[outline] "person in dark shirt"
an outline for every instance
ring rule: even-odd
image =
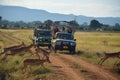
[[[69,33],[73,33],[73,31],[71,27],[67,27],[66,32]]]
[[[59,29],[58,28],[54,23],[51,28],[52,32],[52,36],[55,37],[56,32],[59,32]]]
[[[62,32],[65,32],[65,27],[62,27]]]

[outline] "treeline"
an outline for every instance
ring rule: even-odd
[[[91,24],[87,24],[86,22],[80,25],[79,30],[83,30],[92,31],[120,31],[120,27],[119,23],[115,23],[115,25],[111,25],[113,26],[107,24],[103,24],[98,21],[94,19],[95,20],[91,20],[90,23]]]
[[[30,29],[31,27],[31,29],[42,25],[43,26],[51,27],[53,23],[54,24],[55,24],[60,28],[64,26],[65,27],[70,27],[77,30],[88,31],[120,31],[120,26],[117,22],[115,25],[111,26],[112,25],[103,24],[96,20],[92,20],[91,19],[90,24],[86,23],[86,22],[82,24],[78,24],[78,22],[74,20],[70,21],[57,21],[47,20],[43,22],[39,21],[26,22],[22,21],[18,21],[14,22],[15,21],[2,20],[2,17],[0,17],[0,28],[3,29]]]
[[[6,20],[1,20],[0,23],[0,28],[3,29],[25,29],[32,28],[36,26],[38,26],[42,24],[43,23],[39,21],[27,22],[19,21],[15,22]]]

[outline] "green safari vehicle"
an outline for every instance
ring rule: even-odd
[[[52,37],[51,30],[49,29],[43,29],[37,28],[34,30],[35,44],[37,47],[42,46],[47,46],[49,49],[51,46],[51,41]]]

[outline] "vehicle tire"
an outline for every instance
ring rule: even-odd
[[[35,45],[37,48],[39,46],[36,42]]]
[[[51,45],[50,46],[49,44],[48,49],[51,49]]]
[[[57,50],[54,50],[54,53],[57,53]]]
[[[57,53],[57,51],[56,47],[52,48],[54,49],[54,53]]]
[[[70,54],[75,54],[75,50],[69,50]]]
[[[54,52],[55,53],[58,51],[55,49],[56,48],[51,45],[50,47]]]

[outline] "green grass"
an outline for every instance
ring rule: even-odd
[[[34,66],[29,66],[24,70],[22,70],[23,66],[23,60],[27,58],[37,58],[33,56],[28,56],[31,54],[26,54],[22,56],[17,55],[13,56],[8,56],[5,62],[1,63],[0,64],[1,65],[0,68],[0,74],[5,74],[6,69],[7,70],[7,72],[8,70],[10,75],[9,80],[22,80],[20,79],[25,80],[35,80],[37,78],[42,78],[53,74],[54,72],[50,69],[52,68],[48,66],[50,65],[43,65],[46,67],[44,68],[40,66],[32,65]],[[27,77],[29,78],[26,78]]]
[[[1,39],[0,38],[0,42],[3,42],[5,40]]]
[[[111,52],[116,52],[120,51],[120,33],[113,33],[97,32],[77,32],[73,35],[75,35],[75,38],[77,42],[76,52],[78,56],[82,57],[82,58],[87,60],[95,64],[97,64],[101,57],[104,56],[103,52],[108,52],[113,53]],[[112,68],[113,64],[115,63],[116,59],[109,59],[105,61],[104,64],[106,66]]]
[[[91,53],[102,52],[104,51],[109,52],[119,51],[120,49],[120,36],[119,38],[120,34],[120,33],[104,33],[100,32],[102,33],[98,32],[76,32],[75,35],[75,37],[77,41],[77,50],[78,50]],[[104,44],[104,41],[108,42],[107,43],[107,45]]]
[[[3,66],[1,64],[0,67],[0,75],[4,74],[5,72],[5,70]]]
[[[77,43],[76,50],[76,56],[79,56],[84,59],[89,61],[90,62],[94,64],[97,64],[101,57],[104,56],[103,52],[115,52],[120,51],[120,33],[114,33],[96,32],[75,32],[75,34],[74,35]],[[9,71],[10,75],[11,75],[9,79],[10,80],[34,80],[40,78],[44,79],[47,76],[52,75],[50,74],[55,72],[52,72],[50,67],[48,65],[45,70],[39,66],[35,66],[31,67],[32,69],[30,70],[28,66],[26,73],[24,75],[23,72],[22,73],[21,69],[23,66],[23,62],[24,58],[36,58],[38,57],[30,56],[31,54],[29,53],[24,54],[26,55],[22,55],[8,56],[6,62],[0,63],[0,73],[4,73],[5,70]],[[31,42],[30,38],[29,40],[29,36],[33,36],[33,30],[0,30],[1,31],[12,37],[13,35],[13,38],[16,37],[17,42],[14,42],[4,37],[0,37],[0,53],[2,48],[6,47],[18,44],[19,43],[20,45],[21,41],[23,41],[28,45],[33,42]],[[113,67],[113,64],[119,59],[108,59],[102,64],[105,66],[111,68]],[[82,69],[79,71],[87,71],[83,69]],[[75,67],[79,67],[76,63]],[[0,60],[2,57],[3,56],[0,56]],[[30,76],[32,77],[29,77]]]

